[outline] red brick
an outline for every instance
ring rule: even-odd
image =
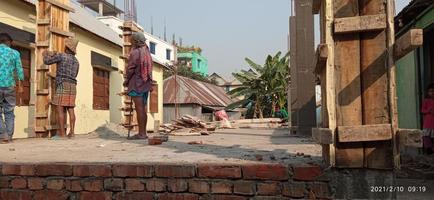
[[[187,178],[194,177],[195,175],[195,166],[191,165],[158,165],[156,166],[155,167],[155,175],[158,177],[179,178]]]
[[[40,191],[35,191],[34,194],[34,200],[65,200],[69,199],[69,195],[66,191],[48,190],[42,190]]]
[[[252,181],[238,181],[234,183],[234,192],[235,194],[248,195],[254,195],[256,192],[256,183]]]
[[[287,166],[279,164],[254,164],[252,165],[246,165],[242,167],[242,170],[244,179],[257,180],[288,180],[289,178],[289,170]]]
[[[9,177],[0,177],[0,189],[3,188],[9,188]]]
[[[187,194],[189,193],[184,194],[178,193],[179,194],[173,193],[165,193],[163,194],[159,194],[158,196],[158,200],[197,200],[199,199],[199,195],[195,194]]]
[[[15,178],[11,180],[11,188],[16,189],[22,189],[27,188],[27,180],[23,178]]]
[[[65,186],[66,190],[74,192],[82,191],[83,189],[82,184],[80,179],[69,179],[65,181]]]
[[[27,183],[28,181],[28,188],[31,190],[42,190],[44,188],[44,184],[45,180],[41,178],[28,178]]]
[[[59,190],[63,189],[64,185],[64,180],[60,179],[50,179],[52,180],[47,180],[47,189],[58,190]]]
[[[168,180],[168,191],[171,192],[176,192],[174,193],[180,192],[184,192],[188,190],[188,184],[186,180],[182,179],[172,179]]]
[[[73,174],[74,176],[85,177],[111,177],[112,175],[112,170],[110,165],[81,165],[77,166],[74,166],[73,169]]]
[[[229,182],[215,182],[211,183],[211,193],[216,194],[232,194],[232,192],[233,184]]]
[[[294,166],[293,169],[293,178],[294,180],[307,181],[312,181],[322,174],[322,171],[320,167],[318,166]]]
[[[72,166],[70,165],[51,164],[50,164],[41,164],[43,165],[39,165],[35,166],[35,171],[37,176],[71,176],[72,174]]]
[[[151,145],[161,145],[163,142],[163,140],[158,138],[149,138],[148,140],[148,144]]]
[[[268,196],[279,195],[281,192],[281,187],[280,183],[276,182],[269,182],[265,183],[258,183],[257,186],[257,193],[260,195],[270,195]]]
[[[201,198],[201,199],[208,200],[247,200],[247,198],[242,196],[232,195],[218,195],[212,194],[214,195],[206,195]]]
[[[137,179],[125,179],[125,189],[128,191],[144,191],[145,187],[142,181],[143,180]]]
[[[327,183],[319,182],[317,183],[313,183],[313,186],[312,184],[311,189],[314,194],[316,198],[322,198],[326,199],[330,198],[330,194],[329,187]]]
[[[233,166],[213,165],[207,165],[203,164],[198,166],[198,177],[215,178],[241,178],[241,168],[238,166]]]
[[[122,193],[117,193],[115,196],[115,200],[152,200],[154,197],[153,193],[145,192],[120,192]]]
[[[205,194],[210,192],[210,185],[209,183],[205,181],[195,180],[191,180],[188,182],[189,188],[189,192],[201,194]]]
[[[104,182],[104,186],[105,190],[116,191],[122,191],[124,188],[124,184],[123,179],[115,178],[111,178],[113,179],[105,179]]]
[[[285,196],[296,198],[301,198],[305,196],[306,188],[306,187],[305,183],[301,182],[291,182],[283,185],[283,190],[282,194]]]
[[[166,191],[167,181],[168,180],[160,179],[148,179],[150,180],[146,180],[146,187],[147,191],[154,192],[162,192]]]
[[[10,190],[1,190],[0,193],[0,199],[5,200],[32,200],[32,192],[28,191]]]
[[[35,175],[35,170],[33,165],[9,165],[7,164],[2,166],[2,174],[5,175],[9,175],[26,176],[31,176]]]
[[[153,170],[152,166],[140,165],[114,165],[113,168],[113,176],[116,177],[152,177],[153,175]]]
[[[112,200],[112,193],[110,192],[80,192],[79,196],[79,200]]]
[[[102,191],[103,189],[103,181],[98,179],[88,179],[83,181],[83,187],[85,191],[95,192]]]

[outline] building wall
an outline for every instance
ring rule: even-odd
[[[179,114],[181,118],[184,115],[190,115],[195,116],[201,118],[202,116],[202,111],[200,106],[199,105],[191,104],[188,104],[184,105],[179,105]],[[173,121],[171,120],[176,120],[175,111],[175,106],[171,104],[168,104],[164,105],[164,123],[170,123]]]
[[[206,58],[195,52],[188,52],[186,53],[178,53],[178,59],[186,59],[191,60],[191,68],[193,72],[199,73],[205,76],[208,76],[208,62]]]
[[[122,54],[122,47],[116,45],[74,25],[71,25],[71,32],[74,32],[79,42],[77,53],[77,57],[80,63],[80,70],[78,76],[76,107],[77,122],[76,123],[76,134],[82,134],[89,133],[108,122],[117,123],[122,123],[122,113],[119,109],[122,105],[122,98],[116,94],[122,91],[123,76],[120,71],[112,71],[110,74],[110,110],[93,110],[93,69],[91,65],[91,51],[96,52],[108,57],[112,58],[112,62],[120,69],[124,68],[123,60],[119,59]],[[28,32],[35,33],[36,29],[35,22],[29,18],[29,15],[36,15],[35,7],[24,3],[20,1],[8,1],[0,0],[0,21],[8,25]],[[29,44],[24,44],[24,47],[31,49],[31,97],[30,106],[17,107],[15,111],[16,118],[14,138],[19,138],[34,137],[33,129],[34,125],[35,107],[34,108],[36,94],[35,89],[35,49]],[[148,130],[153,130],[155,120],[163,121],[163,69],[161,65],[155,64],[153,72],[154,78],[157,82],[159,86],[159,112],[154,114],[149,114]]]
[[[145,38],[146,36],[148,46],[149,46],[151,41],[156,44],[156,52],[153,56],[154,59],[156,59],[164,64],[167,63],[171,62],[175,60],[175,47],[171,44],[158,37],[146,32],[144,32]],[[115,31],[117,34],[122,35],[123,34],[121,29],[119,27],[123,26],[123,21],[118,18],[111,16],[106,16],[102,17],[98,17],[98,20],[105,24]],[[171,50],[170,59],[170,60],[166,59],[166,49],[167,49]]]

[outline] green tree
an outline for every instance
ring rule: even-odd
[[[244,97],[244,99],[236,102],[228,106],[227,109],[232,109],[238,107],[245,107],[250,105],[254,111],[252,117],[257,118],[270,117],[274,116],[275,108],[284,108],[287,103],[287,91],[289,83],[289,77],[290,79],[288,64],[289,66],[289,53],[282,57],[282,53],[278,52],[275,56],[268,55],[264,65],[257,64],[248,58],[245,59],[251,69],[249,70],[242,70],[239,72],[232,74],[236,79],[242,83],[241,87],[235,89],[227,93],[233,97]]]
[[[194,72],[187,66],[178,66],[177,71],[177,75],[193,79],[199,81],[208,83],[212,84],[216,84],[215,81],[209,80],[208,77],[202,75],[202,74]],[[163,75],[165,79],[175,74],[175,72],[173,71],[165,70]]]

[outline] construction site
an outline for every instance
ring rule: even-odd
[[[138,131],[137,112],[122,83],[128,70],[128,60],[133,47],[132,37],[135,32],[146,32],[137,22],[137,1],[125,0],[123,10],[104,0],[0,0],[0,31],[14,36],[14,48],[20,51],[23,62],[25,95],[17,99],[15,139],[10,143],[0,145],[0,200],[143,200],[165,199],[182,200],[206,200],[357,199],[434,199],[434,156],[423,153],[421,102],[426,94],[425,90],[434,80],[434,0],[412,0],[400,13],[396,13],[395,0],[291,0],[288,41],[281,41],[288,45],[290,82],[287,94],[288,118],[241,119],[241,109],[231,109],[227,120],[216,121],[217,113],[233,102],[224,89],[212,84],[194,81],[177,75],[176,47],[165,49],[167,56],[152,55],[154,81],[148,103],[148,140],[128,140],[129,135]],[[43,54],[45,50],[65,52],[65,39],[72,37],[80,39],[77,56],[83,73],[78,77],[77,118],[81,119],[76,128],[77,136],[73,139],[49,139],[59,131],[58,112],[51,100],[56,91],[56,66],[44,64]],[[175,75],[163,80],[163,71],[169,71]],[[170,42],[156,38],[161,44],[171,46]],[[90,10],[97,14],[98,19],[86,12]],[[319,44],[315,45],[315,32],[319,37]],[[117,20],[123,14],[124,20]]]

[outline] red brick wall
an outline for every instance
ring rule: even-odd
[[[144,200],[150,199],[186,200],[207,199],[226,200],[269,199],[316,198],[330,198],[328,180],[321,176],[322,172],[318,166],[305,166],[301,167],[271,164],[225,165],[200,164],[196,165],[182,165],[160,164],[153,165],[141,164],[103,164],[85,165],[84,164],[40,164],[32,165],[10,164],[0,164],[0,200],[27,200],[31,199],[42,200],[84,199],[95,200]]]

